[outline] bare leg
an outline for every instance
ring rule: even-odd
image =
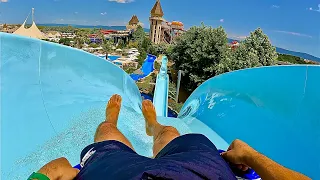
[[[152,136],[153,136],[154,145],[153,146],[153,153],[154,157],[170,142],[177,137],[181,136],[180,135],[176,128],[169,126],[164,126],[160,124],[157,122],[155,109],[151,101],[147,100],[146,100],[141,104],[143,105],[142,109],[146,122],[146,131],[147,135]]]
[[[121,96],[117,95],[113,95],[110,99],[106,108],[106,120],[99,125],[96,131],[95,135],[94,142],[100,142],[110,140],[115,140],[121,142],[126,145],[132,149],[134,149],[132,145],[129,141],[117,128],[117,123],[120,110],[121,106],[121,100],[122,102]]]

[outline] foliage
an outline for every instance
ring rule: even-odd
[[[154,46],[151,41],[146,35],[143,28],[141,26],[137,26],[139,27],[133,32],[133,38],[135,43],[137,43],[137,48],[138,48],[140,52],[145,51],[147,53],[152,54],[157,56],[158,54]]]
[[[57,31],[61,32],[74,33],[76,30],[77,29],[71,26],[62,26],[64,27],[60,26],[38,26],[38,28],[45,32],[48,31]]]
[[[134,42],[130,41],[128,47],[129,48],[138,48],[138,42]]]
[[[111,52],[112,50],[113,42],[110,40],[107,40],[103,41],[102,47],[105,53]]]
[[[71,44],[70,40],[71,41],[69,38],[62,38],[59,40],[59,44],[64,44],[62,45],[70,46]]]
[[[91,43],[90,45],[89,43],[89,47],[95,48],[99,47],[99,45],[95,43]]]
[[[251,48],[247,48],[244,43],[240,43],[239,47],[238,47],[233,51],[228,50],[227,54],[227,58],[222,61],[221,62],[217,67],[217,74],[221,74],[223,73],[241,69],[244,69],[250,67],[255,67],[262,66],[259,60],[259,58],[257,54],[257,51]]]
[[[135,31],[134,31],[132,35],[133,35],[133,37],[134,41],[139,42],[143,41],[146,37],[146,35],[143,28],[141,28],[143,27],[139,25]]]
[[[131,74],[137,69],[130,67],[124,67],[123,69],[127,74]]]
[[[251,35],[245,39],[243,43],[244,43],[246,48],[248,49],[247,51],[251,52],[255,50],[256,51],[259,58],[259,62],[264,66],[267,66],[275,64],[275,60],[277,59],[277,55],[275,47],[271,45],[271,43],[267,35],[263,33],[262,29],[260,28],[259,28],[249,34]]]
[[[177,112],[179,112],[181,109],[183,105],[183,103],[177,103],[175,102],[176,96],[177,91],[176,90],[177,85],[175,83],[171,82],[169,82],[169,100],[170,98],[169,102],[168,100],[170,108]]]
[[[179,113],[182,108],[184,104],[182,103],[177,103],[174,101],[169,101],[169,107],[173,108],[171,109],[173,110],[178,113]]]
[[[150,53],[150,49],[154,48],[153,47],[152,43],[150,39],[145,37],[145,38],[142,39],[144,40],[138,41],[139,51],[145,51],[149,53]]]
[[[154,88],[154,85],[150,83],[154,83],[153,77],[151,76],[147,76],[149,77],[144,78],[142,82],[138,82],[137,85],[140,91],[142,91],[146,93],[151,94]]]
[[[176,68],[183,70],[184,78],[182,78],[182,82],[186,87],[190,91],[194,90],[195,88],[206,80],[216,75],[217,74],[216,70],[219,63],[227,58],[227,53],[228,49],[227,42],[227,35],[222,27],[216,28],[216,29],[203,25],[199,27],[193,27],[181,36],[173,47],[171,56],[175,62]]]
[[[141,51],[139,57],[138,55],[138,59],[139,67],[141,67],[147,56],[147,53],[145,51]]]
[[[172,52],[168,52],[172,46],[168,44],[160,43],[162,44],[159,44],[153,45],[153,49],[151,50],[153,50],[152,54],[157,56],[161,54],[169,54]]]
[[[76,37],[74,40],[75,47],[81,49],[83,46],[85,39],[81,37]]]
[[[103,33],[102,34],[101,30],[98,30],[96,34],[97,34],[97,38],[102,40],[101,43],[104,43],[105,40],[106,42],[106,40]]]
[[[125,40],[119,39],[117,46],[117,48],[122,49],[126,47],[126,45],[124,41]]]
[[[303,58],[302,60],[302,58],[290,55],[280,54],[278,54],[278,59],[276,60],[280,61],[287,62],[295,64],[310,64],[306,62],[305,62]]]
[[[155,60],[154,65],[155,69],[159,71],[160,71],[161,65],[156,61]]]
[[[250,34],[244,41],[240,42],[238,47],[234,48],[227,47],[227,36],[223,28],[221,27],[215,29],[203,25],[199,27],[193,27],[177,39],[176,44],[170,47],[165,48],[168,56],[175,61],[176,70],[183,70],[184,75],[181,81],[190,93],[194,89],[206,80],[216,75],[240,69],[248,68],[252,67],[274,65],[277,55],[275,48],[271,44],[267,35],[259,28]]]

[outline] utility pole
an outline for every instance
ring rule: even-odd
[[[176,99],[176,103],[178,103],[179,93],[180,88],[181,76],[182,72],[180,69],[178,72],[177,86],[176,95],[175,101]]]

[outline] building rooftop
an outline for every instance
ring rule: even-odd
[[[129,22],[129,25],[137,25],[139,22],[138,17],[135,15],[134,14]]]
[[[160,0],[157,0],[154,6],[151,11],[151,15],[153,16],[157,16],[161,17],[165,15],[164,14],[160,3]]]

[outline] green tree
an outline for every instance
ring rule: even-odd
[[[138,42],[135,41],[135,42],[130,41],[128,45],[129,48],[138,48],[139,46],[138,47]]]
[[[154,68],[159,71],[160,71],[161,66],[156,60],[154,63]]]
[[[124,40],[120,39],[119,40],[117,45],[117,49],[118,48],[122,49],[126,47],[126,46],[124,42]]]
[[[260,27],[253,32],[251,32],[249,37],[246,38],[243,42],[247,49],[247,51],[251,52],[255,50],[257,53],[258,58],[259,56],[259,61],[263,66],[267,66],[274,65],[277,58],[276,48],[275,47],[271,45],[270,41],[267,35],[263,33],[262,29]]]
[[[89,43],[89,47],[95,48],[99,47],[99,45],[95,43],[91,43],[90,45]]]
[[[228,58],[228,54],[227,35],[222,27],[215,28],[209,27],[203,25],[199,27],[193,27],[182,35],[180,38],[178,38],[176,43],[173,47],[171,56],[175,64],[177,69],[183,70],[184,76],[182,82],[187,89],[187,90],[192,91],[199,85],[208,79],[218,74],[216,71],[220,62],[224,61]]]
[[[100,29],[97,33],[97,38],[101,39],[101,43],[104,43],[106,40],[106,38],[105,38],[103,33],[102,33]]]
[[[141,67],[147,56],[147,53],[145,51],[141,51],[139,57],[138,55],[138,59],[139,67]]]
[[[104,40],[106,41],[103,41],[102,47],[105,53],[108,54],[110,52],[111,52],[113,44],[113,42],[109,40]]]
[[[141,28],[143,27],[139,25],[135,31],[134,31],[132,35],[133,35],[133,39],[136,41],[139,41],[137,42],[144,40],[142,39],[146,38],[146,34],[143,28]]]
[[[64,44],[62,45],[70,46],[71,44],[70,40],[71,41],[69,38],[62,38],[59,40],[59,44]]]
[[[84,38],[79,36],[74,39],[74,43],[75,47],[81,49],[83,46],[84,42]]]
[[[145,32],[143,28],[140,26],[138,26],[136,30],[133,33],[133,38],[135,43],[137,43],[137,47],[139,50],[140,51],[145,51],[147,53],[155,55],[158,55],[156,47],[152,44],[151,40],[147,37]]]
[[[218,64],[217,69],[217,74],[221,74],[223,73],[241,69],[245,69],[245,68],[262,66],[263,65],[259,62],[259,58],[257,54],[256,50],[255,50],[251,48],[247,48],[243,43],[239,43],[241,44],[233,51],[229,50],[227,52],[227,57]]]

